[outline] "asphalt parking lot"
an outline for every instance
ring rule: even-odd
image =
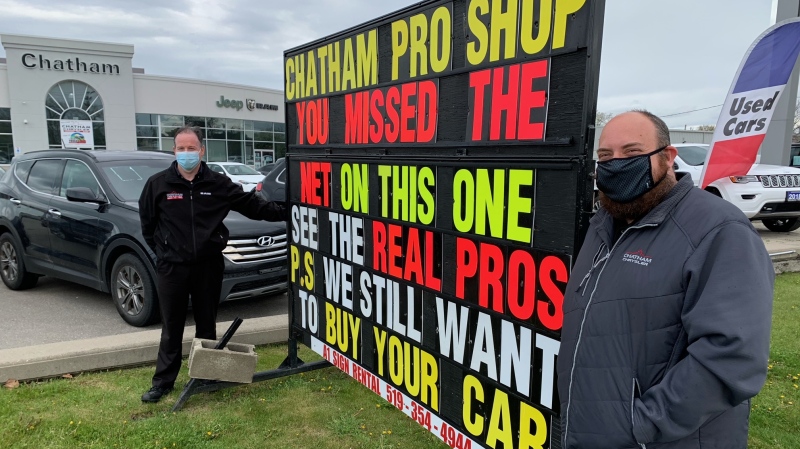
[[[800,230],[787,233],[778,233],[767,230],[760,222],[753,222],[754,226],[759,233],[769,253],[773,254],[781,252],[794,251],[800,253]]]
[[[139,329],[124,322],[117,312],[110,295],[90,288],[45,276],[39,279],[37,286],[29,290],[12,291],[0,282],[0,350],[20,347],[114,335],[131,334],[144,330],[160,329],[160,323]],[[287,300],[286,294],[263,296],[226,302],[219,306],[218,322],[230,321],[237,317],[244,319],[286,314]],[[187,321],[188,326],[194,324],[190,311]]]

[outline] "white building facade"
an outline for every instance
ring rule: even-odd
[[[69,147],[90,149],[172,151],[174,132],[180,125],[200,126],[205,137],[206,159],[210,161],[242,162],[257,167],[285,155],[285,137],[283,91],[208,81],[149,75],[131,65],[134,49],[131,45],[2,34],[0,40],[6,52],[6,60],[0,59],[0,164],[7,164],[14,155],[30,151]],[[71,133],[71,124],[82,124],[84,132],[80,134]]]

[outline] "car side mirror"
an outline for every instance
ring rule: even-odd
[[[101,194],[96,196],[93,191],[86,187],[73,187],[66,190],[66,194],[67,200],[77,202],[89,202],[94,203],[103,204],[107,203],[107,199]]]

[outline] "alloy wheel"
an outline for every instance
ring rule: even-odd
[[[119,270],[116,280],[116,297],[122,309],[129,315],[135,316],[141,312],[144,305],[144,287],[142,277],[135,268],[129,265],[125,265]]]
[[[0,248],[0,272],[2,272],[3,277],[10,282],[14,282],[17,278],[18,274],[18,261],[16,252],[11,242],[5,241]]]

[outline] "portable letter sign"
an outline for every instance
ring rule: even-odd
[[[586,229],[592,200],[591,157],[604,2],[588,0],[456,0],[424,2],[284,53],[288,190],[290,210],[290,332],[313,350],[455,448],[560,448],[559,402],[554,373],[562,323],[562,304],[572,262]]]

